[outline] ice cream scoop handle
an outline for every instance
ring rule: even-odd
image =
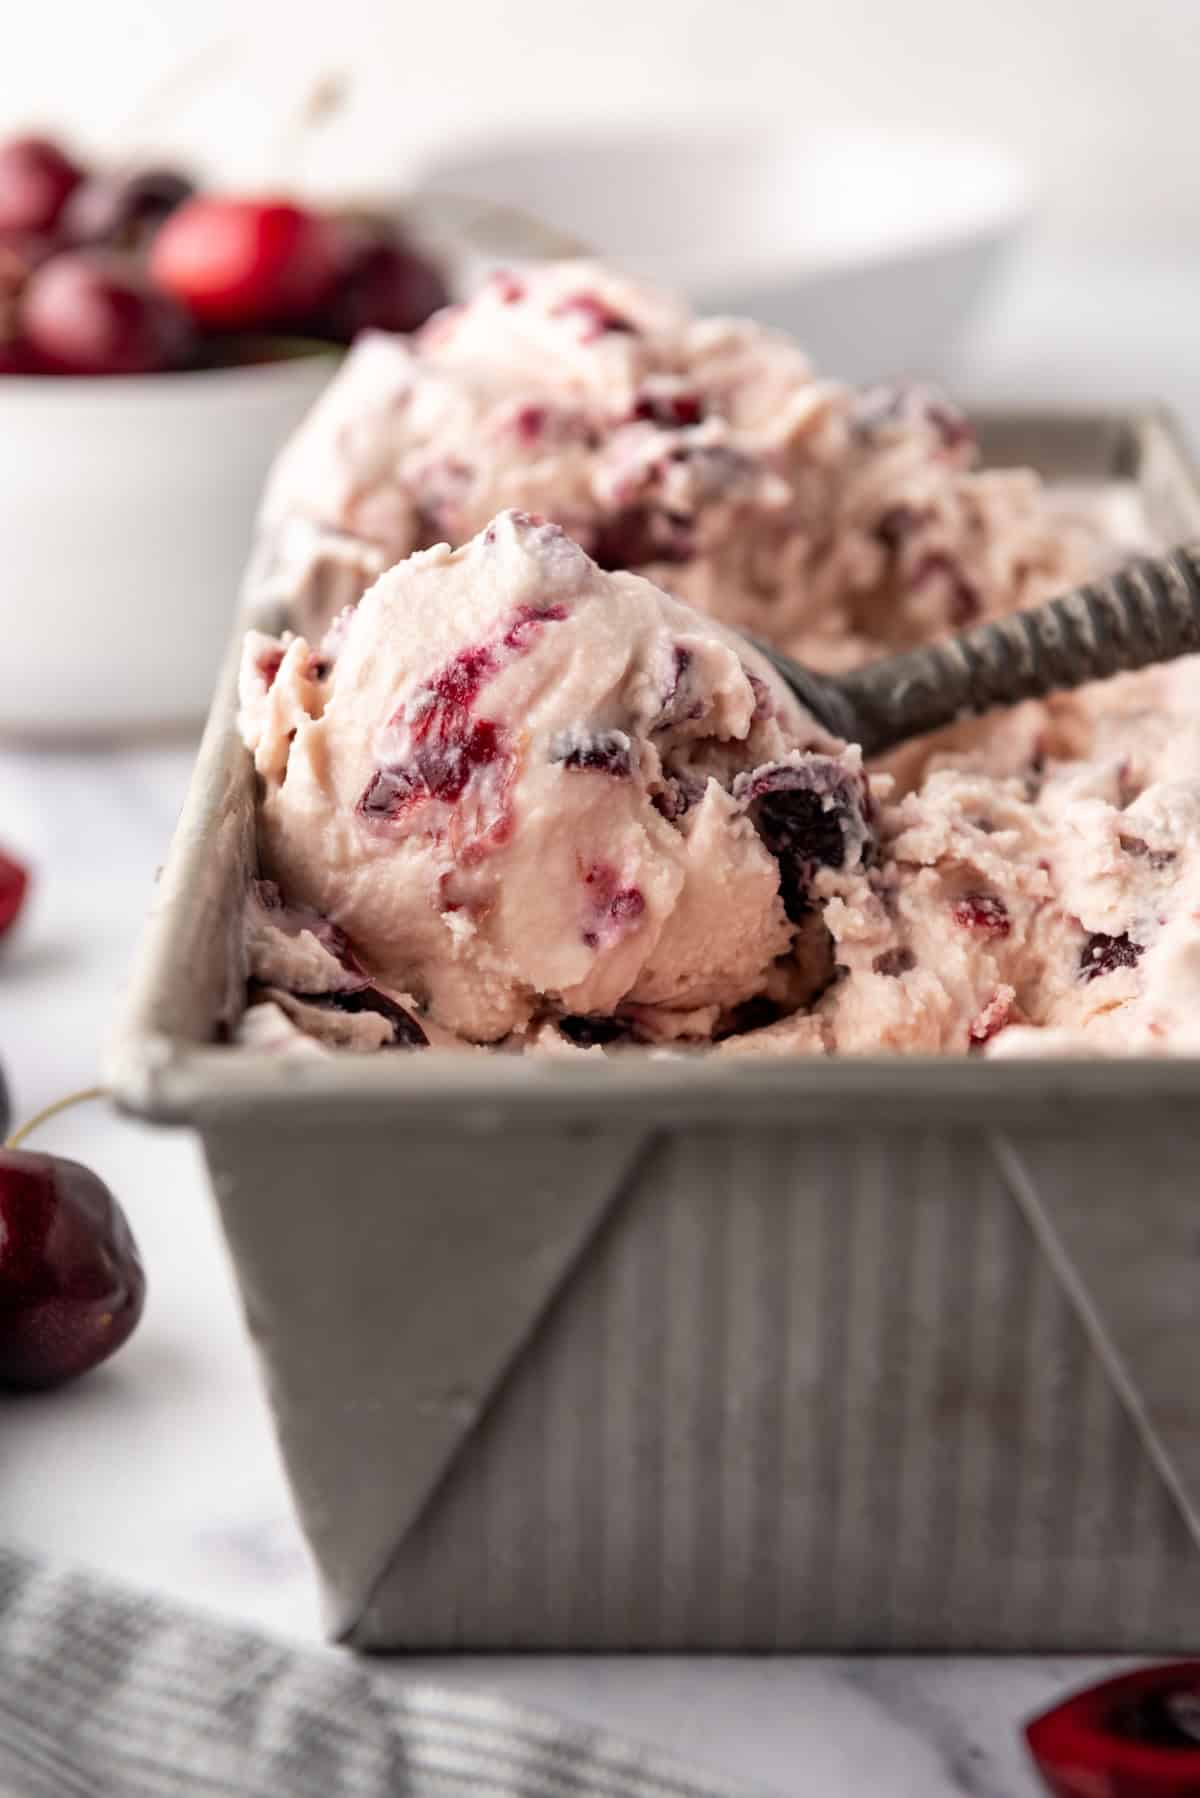
[[[1040,606],[978,626],[946,640],[871,663],[844,676],[817,678],[830,699],[825,721],[872,755],[965,717],[1200,651],[1200,543],[1177,548],[1160,557],[1141,559]]]

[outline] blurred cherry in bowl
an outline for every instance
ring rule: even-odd
[[[256,330],[282,329],[316,312],[333,287],[338,267],[335,228],[324,215],[283,200],[197,195],[175,211],[158,232],[151,251],[150,272],[157,285],[185,308],[200,325],[215,329]]]
[[[0,144],[0,231],[45,232],[55,226],[70,197],[83,178],[83,172],[61,147],[47,138],[32,135],[14,138]]]
[[[0,537],[5,549],[6,652],[22,677],[0,689],[0,734],[59,743],[141,735],[202,720],[236,610],[261,490],[274,454],[328,381],[342,346],[361,328],[414,329],[447,297],[438,272],[391,216],[363,222],[291,199],[197,192],[184,172],[162,167],[85,167],[59,143],[29,135],[0,142]]]
[[[151,282],[134,258],[115,251],[81,250],[53,256],[32,272],[17,307],[17,337],[48,372],[87,375],[121,375],[154,373],[184,363],[189,353],[192,326],[183,310]]]

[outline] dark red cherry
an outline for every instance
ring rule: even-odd
[[[972,891],[963,895],[954,902],[951,912],[955,922],[963,928],[999,938],[1007,937],[1011,930],[1011,919],[1005,902],[996,895],[980,891]]]
[[[238,330],[266,330],[292,323],[320,310],[331,290],[337,273],[337,237],[329,219],[285,201],[197,195],[176,209],[157,232],[151,249],[150,268],[155,282],[178,301],[205,328]]]
[[[7,343],[14,337],[20,299],[35,269],[52,254],[57,246],[54,238],[34,233],[0,230],[0,339]]]
[[[28,345],[19,340],[0,341],[0,376],[9,375],[18,375],[27,376],[47,372],[35,354]]]
[[[1126,933],[1115,935],[1092,933],[1087,939],[1080,955],[1079,963],[1080,979],[1088,982],[1119,969],[1136,967],[1144,949]]]
[[[317,324],[318,332],[349,343],[361,330],[373,329],[401,333],[416,331],[435,311],[446,305],[449,296],[440,273],[430,260],[400,241],[389,221],[355,220],[341,221],[338,272],[333,290]]]
[[[126,172],[115,172],[93,175],[82,182],[69,197],[58,224],[64,239],[75,245],[93,245],[130,250],[143,249],[166,218],[194,192],[192,183],[185,177],[169,169],[150,168]]]
[[[0,938],[14,925],[22,909],[28,890],[30,877],[26,868],[14,859],[0,851]]]
[[[787,917],[797,923],[813,908],[809,890],[819,867],[842,868],[851,845],[869,843],[865,788],[834,758],[810,753],[797,763],[784,761],[768,763],[737,777],[733,793],[745,806],[768,851],[780,862],[780,893]]]
[[[178,366],[187,358],[191,331],[185,316],[169,297],[155,289],[134,259],[99,250],[79,250],[54,256],[36,271],[25,290],[18,314],[19,330],[33,350],[56,372],[85,375],[143,374]]]
[[[82,179],[82,172],[60,147],[47,139],[35,135],[12,139],[0,146],[0,230],[40,233],[53,229],[69,197]]]
[[[0,1387],[27,1390],[49,1387],[89,1371],[113,1354],[129,1338],[144,1308],[145,1278],[134,1240],[122,1210],[104,1183],[83,1165],[56,1156],[0,1149]]]
[[[1200,1791],[1200,1661],[1192,1660],[1145,1667],[1083,1690],[1031,1721],[1025,1728],[1027,1744],[1048,1789],[1058,1798],[1195,1798]]]

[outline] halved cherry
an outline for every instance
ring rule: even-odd
[[[1048,1788],[1058,1798],[1196,1798],[1200,1791],[1200,1660],[1186,1660],[1145,1667],[1085,1689],[1032,1720],[1024,1730],[1029,1749]]]

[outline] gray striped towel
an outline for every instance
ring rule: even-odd
[[[90,1573],[67,1571],[0,1549],[0,1798],[367,1798],[560,1798],[736,1798],[747,1790],[687,1774],[656,1752],[595,1729],[542,1716],[485,1695],[466,1695],[382,1677],[378,1666],[338,1650],[304,1649],[122,1588]]]

